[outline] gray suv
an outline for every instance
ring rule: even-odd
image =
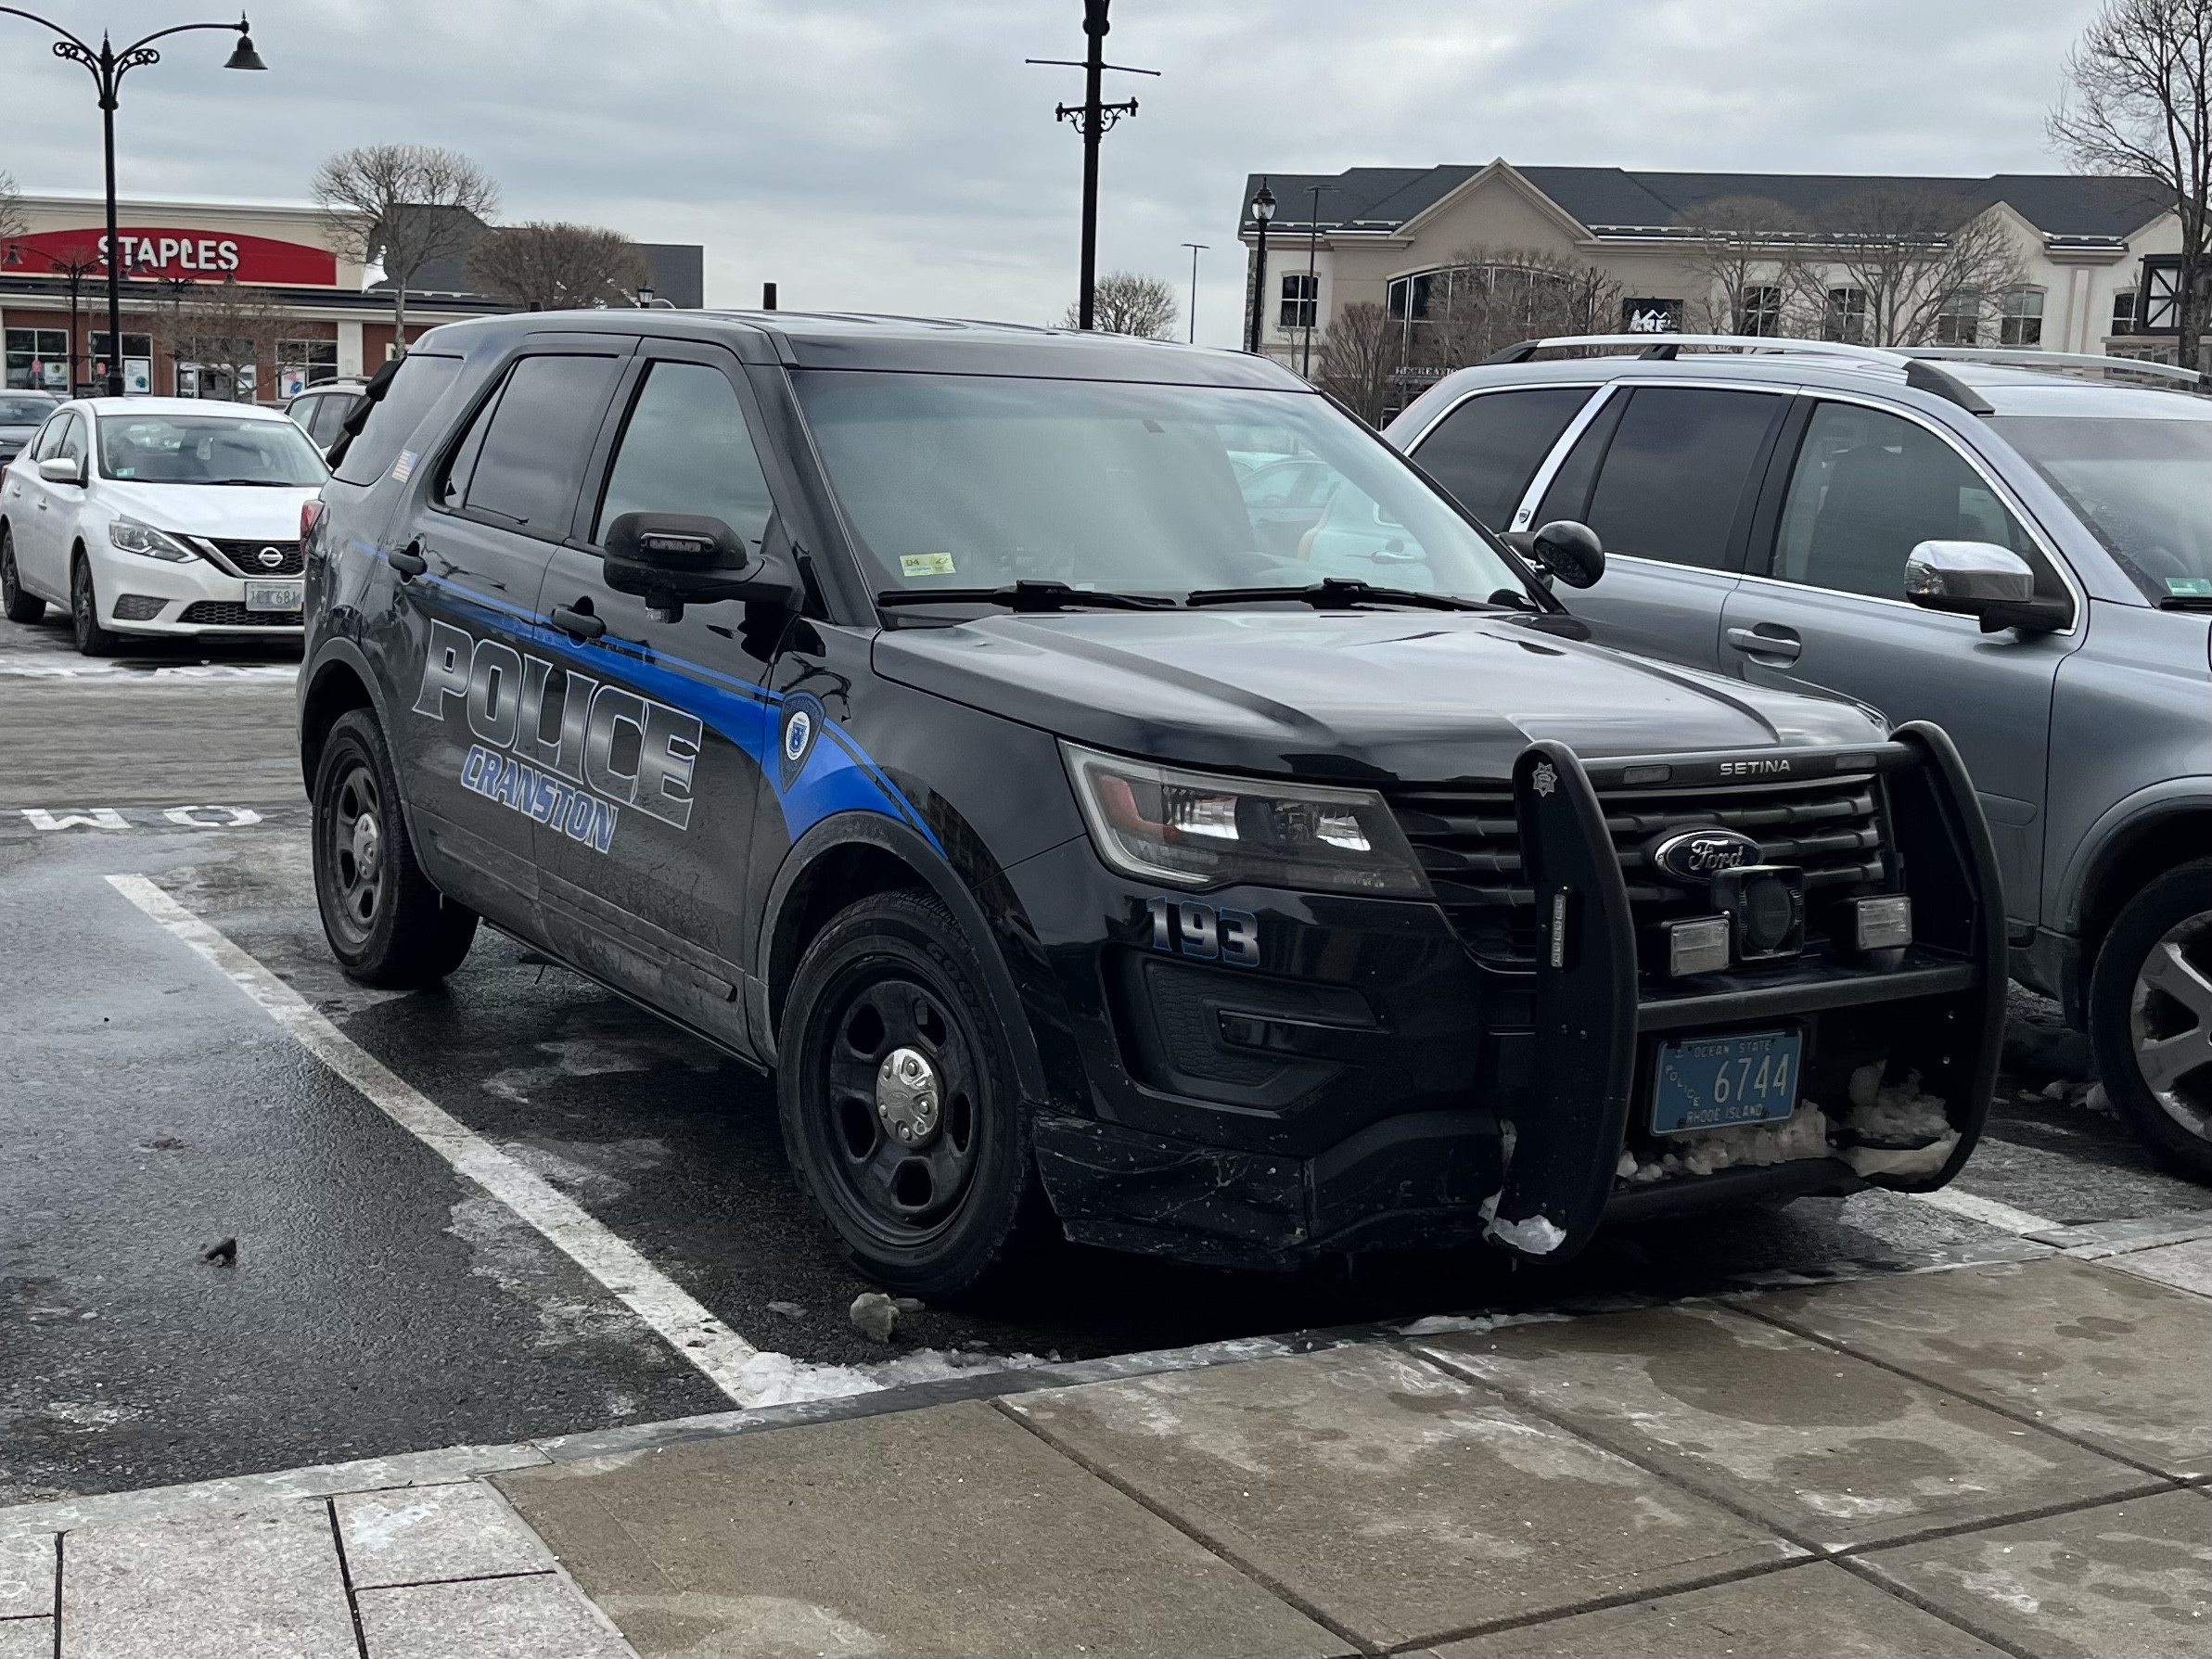
[[[2061,1001],[2072,1024],[2091,1031],[2106,1091],[2154,1152],[2200,1179],[2212,1180],[2212,396],[2196,374],[2110,359],[1945,350],[1889,351],[1815,342],[1644,335],[1527,342],[1443,378],[1390,424],[1386,435],[1484,523],[1524,545],[1554,520],[1586,523],[1604,542],[1603,577],[1567,600],[1602,643],[1761,686],[1840,694],[1898,721],[1934,720],[1952,735],[1971,771],[2000,856],[2016,979]]]

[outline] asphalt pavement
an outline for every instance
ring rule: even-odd
[[[786,1397],[1297,1331],[1630,1293],[1664,1298],[1867,1264],[1919,1264],[2041,1228],[2212,1208],[2212,1191],[2159,1174],[2082,1083],[2086,1055],[2035,999],[2016,996],[2014,1072],[1951,1208],[1876,1193],[1617,1232],[1560,1272],[1522,1272],[1489,1253],[1378,1257],[1285,1276],[1223,1273],[1063,1247],[985,1300],[908,1315],[888,1346],[856,1331],[846,1310],[864,1285],[825,1253],[796,1198],[764,1079],[506,938],[488,933],[443,990],[398,996],[352,986],[329,963],[313,907],[291,720],[291,663],[279,646],[211,654],[176,647],[92,665],[69,649],[61,629],[0,628],[0,1505],[461,1445],[513,1443],[725,1410],[737,1398],[654,1308],[694,1303],[719,1324],[716,1341]],[[143,876],[306,1014],[290,1021],[110,877]],[[375,1099],[311,1050],[312,1025],[392,1082]],[[656,1302],[605,1264],[635,1258],[668,1292]],[[459,1172],[468,1157],[497,1158],[506,1189]],[[202,1257],[233,1238],[236,1261]]]

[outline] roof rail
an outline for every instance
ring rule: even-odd
[[[2212,390],[2212,376],[2177,364],[2104,354],[2049,352],[2041,350],[1962,347],[1912,348],[1911,355],[1917,359],[1938,359],[2026,367],[2094,369],[2109,373],[2130,373],[2179,382],[2181,386],[2199,392]]]
[[[1920,352],[1911,351],[1877,348],[1841,342],[1773,337],[1643,332],[1640,333],[1554,337],[1522,341],[1499,351],[1484,361],[1493,364],[1528,363],[1539,351],[1556,348],[1610,346],[1640,348],[1642,356],[1672,358],[1683,346],[1732,350],[1736,351],[1841,357],[1900,367]]]

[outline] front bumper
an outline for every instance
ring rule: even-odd
[[[1973,1149],[1994,1082],[2004,989],[2004,931],[1988,836],[1956,753],[1939,730],[1912,725],[1879,749],[1892,886],[1913,896],[1918,940],[1897,963],[1815,957],[1669,985],[1641,972],[1628,886],[1599,795],[1637,761],[1582,762],[1560,744],[1532,746],[1515,772],[1521,858],[1539,914],[1559,895],[1560,937],[1526,967],[1500,967],[1468,944],[1438,905],[1242,890],[1204,897],[1258,916],[1261,960],[1253,970],[1192,963],[1154,951],[1144,895],[1107,874],[1080,841],[1009,872],[1052,963],[1061,1001],[1053,1022],[1079,1052],[1084,1091],[1038,1117],[1034,1137],[1045,1187],[1072,1238],[1222,1263],[1281,1266],[1315,1253],[1450,1245],[1493,1234],[1489,1222],[1543,1218],[1554,1238],[1548,1259],[1570,1257],[1604,1221],[1767,1196],[1856,1191],[1863,1182],[1842,1159],[1815,1157],[1632,1185],[1616,1176],[1624,1148],[1644,1159],[1659,1150],[1635,1112],[1663,1038],[1790,1025],[1806,1034],[1803,1097],[1842,1109],[1851,1073],[1877,1059],[1943,1100],[1958,1142],[1941,1169],[1876,1182],[1920,1191],[1947,1181]],[[1796,752],[1800,771],[1845,757]],[[1538,764],[1549,764],[1553,787],[1533,787]]]
[[[112,552],[97,559],[95,568],[103,623],[117,632],[152,636],[199,636],[224,634],[243,637],[300,637],[303,626],[301,611],[256,612],[247,608],[249,580],[235,576],[204,560],[185,564]],[[254,582],[288,583],[303,587],[303,578],[297,572],[250,579]]]

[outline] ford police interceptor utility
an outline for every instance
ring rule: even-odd
[[[880,317],[602,313],[484,319],[438,328],[367,388],[308,517],[300,732],[320,910],[338,961],[364,983],[418,987],[453,971],[482,918],[774,1076],[794,1171],[837,1247],[883,1283],[939,1295],[969,1285],[1048,1211],[1074,1240],[1232,1265],[1476,1239],[1558,1261],[1606,1220],[1758,1197],[1941,1185],[1969,1156],[1991,1091],[2003,988],[2002,922],[1987,830],[1950,743],[1925,724],[1886,733],[1858,706],[1737,684],[1590,646],[1549,589],[1595,580],[1604,552],[1579,525],[1546,526],[1527,565],[1328,400],[1261,358],[1096,336]]]

